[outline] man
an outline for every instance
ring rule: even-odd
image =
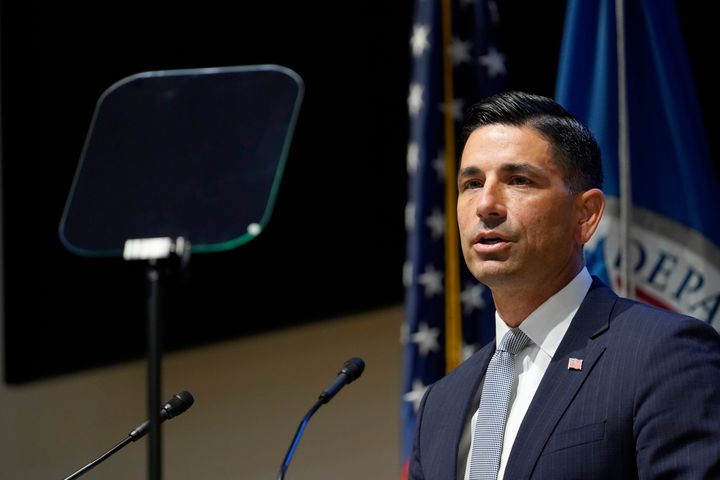
[[[457,213],[464,260],[475,277],[491,289],[496,309],[496,339],[428,389],[419,408],[410,479],[547,479],[720,478],[720,335],[704,322],[616,296],[604,283],[590,276],[584,265],[583,248],[596,230],[604,210],[600,153],[597,143],[583,125],[551,99],[519,92],[509,92],[488,98],[470,108],[464,129],[466,140],[459,167]],[[503,382],[496,380],[511,370],[508,406],[497,409]],[[524,339],[520,351],[513,354],[498,346],[506,335]],[[490,357],[505,356],[508,369]]]

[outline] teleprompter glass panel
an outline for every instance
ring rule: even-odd
[[[237,247],[253,239],[269,223],[303,94],[303,80],[292,70],[276,65],[244,66],[143,72],[120,80],[106,90],[98,101],[60,224],[60,237],[63,245],[76,254],[91,256],[121,256],[126,239],[183,237],[191,243],[193,253],[221,251]]]

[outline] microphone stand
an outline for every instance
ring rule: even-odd
[[[355,357],[345,362],[333,384],[321,393],[316,402],[307,413],[301,422],[297,430],[286,455],[281,465],[280,471],[277,480],[283,480],[288,467],[307,424],[312,416],[323,404],[327,403],[336,395],[339,390],[359,377],[365,369],[365,363],[361,358]]]
[[[311,408],[300,423],[289,448],[283,461],[281,467],[277,480],[283,480],[285,475],[301,437],[311,417],[326,401],[322,396]]]
[[[130,436],[126,437],[126,438],[104,454],[67,477],[63,480],[73,480],[79,477],[93,468],[109,457],[111,456],[134,439]]]
[[[111,449],[96,459],[64,479],[65,480],[74,480],[114,454],[130,442],[138,440],[148,433],[151,426],[149,420],[138,426],[130,432],[126,438]],[[163,405],[158,416],[158,422],[162,422],[181,414],[193,405],[194,401],[193,395],[186,391],[181,391],[175,395]]]

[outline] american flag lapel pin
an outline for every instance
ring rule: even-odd
[[[568,361],[568,370],[572,370],[581,371],[582,369],[583,359],[574,358],[570,357]]]

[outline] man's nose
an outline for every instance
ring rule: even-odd
[[[494,181],[486,181],[479,193],[476,204],[476,215],[482,219],[486,220],[495,219],[504,219],[507,213],[502,185]]]

